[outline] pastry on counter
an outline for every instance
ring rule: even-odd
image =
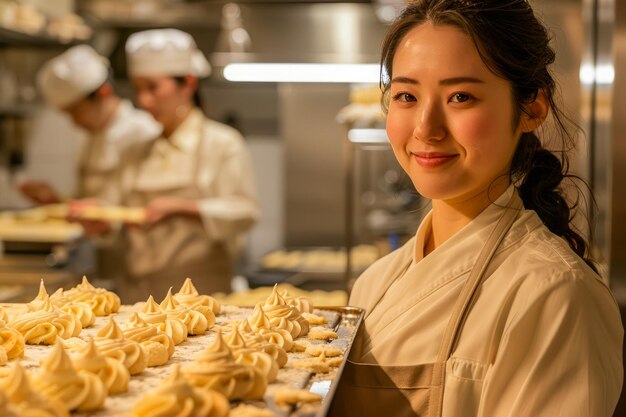
[[[221,309],[221,305],[215,298],[208,295],[200,295],[190,278],[186,278],[179,291],[174,296],[178,302],[187,307],[201,311],[205,307],[211,310],[214,315],[218,315]]]
[[[40,310],[47,299],[49,299],[53,306],[64,312],[72,315],[80,321],[83,328],[91,327],[95,322],[95,315],[87,303],[76,301],[72,301],[63,294],[63,289],[59,288],[52,296],[49,296],[44,283],[44,279],[41,279],[40,284],[39,291],[36,297],[26,305],[29,311],[35,311]]]
[[[33,387],[45,395],[56,399],[64,403],[69,411],[92,411],[102,408],[107,395],[107,389],[99,377],[89,372],[76,370],[59,340],[54,346],[53,350],[45,359],[33,378]]]
[[[84,302],[90,306],[96,316],[106,316],[119,310],[121,303],[119,296],[115,293],[102,288],[97,288],[90,284],[86,276],[83,276],[82,283],[67,291],[62,291],[64,296],[73,301],[80,302]]]
[[[20,364],[14,364],[7,372],[0,377],[0,392],[4,391],[10,401],[22,415],[30,417],[70,417],[64,404],[59,401],[43,395],[33,389],[30,380],[30,376],[23,368]]]
[[[137,313],[133,313],[129,321],[127,322],[126,327],[123,331],[124,339],[135,341],[141,345],[146,355],[146,363],[148,367],[164,365],[174,353],[174,344],[172,338],[161,331],[155,326],[149,324],[142,320]]]
[[[93,339],[90,339],[84,347],[71,358],[75,369],[79,371],[87,371],[99,377],[104,384],[110,394],[117,394],[127,391],[130,378],[130,374],[128,370],[121,361],[105,357],[96,346]]]
[[[203,334],[211,327],[215,324],[215,316],[212,310],[204,309],[201,311],[196,310],[195,307],[190,308],[183,305],[173,297],[171,288],[170,288],[165,299],[161,302],[160,306],[168,316],[182,321],[187,328],[189,335],[196,335]]]
[[[161,331],[171,337],[175,345],[178,345],[187,339],[188,330],[185,324],[180,320],[176,318],[168,316],[154,300],[152,296],[150,296],[146,303],[142,307],[139,315],[145,322],[156,326]]]
[[[127,417],[177,417],[181,416],[190,417],[225,417],[229,415],[230,405],[228,399],[218,392],[211,389],[198,389],[192,386],[180,373],[180,366],[176,364],[171,374],[163,382],[161,386],[147,394],[133,406],[133,412]]]
[[[213,345],[201,352],[190,365],[183,368],[182,372],[192,385],[205,389],[213,389],[222,393],[230,400],[242,399],[253,400],[262,399],[267,387],[268,382],[260,369],[245,364],[241,364],[236,362],[231,350],[225,342],[219,330]]]
[[[309,324],[301,315],[299,310],[286,302],[280,295],[276,285],[274,289],[263,305],[263,309],[270,322],[273,327],[285,329],[289,331],[294,339],[298,337],[305,336],[309,330]]]
[[[55,343],[58,337],[65,339],[78,336],[82,329],[81,322],[75,317],[60,310],[52,305],[49,299],[46,299],[39,310],[23,314],[15,317],[7,323],[7,327],[13,328],[23,334],[26,344],[39,344],[50,345]]]
[[[10,360],[12,359],[24,357],[25,341],[24,335],[17,330],[7,326],[3,320],[0,320],[0,351],[6,359],[2,364],[6,363],[6,360]]]
[[[94,340],[94,342],[102,354],[109,358],[120,361],[128,370],[131,375],[136,375],[144,371],[147,365],[146,355],[138,342],[125,339],[123,332],[116,323],[111,315],[107,324],[98,331],[97,336]]]

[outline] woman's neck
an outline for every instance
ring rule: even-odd
[[[193,105],[189,104],[190,105],[182,105],[177,108],[173,118],[170,123],[166,126],[164,126],[163,135],[165,138],[169,138],[178,128],[189,115],[193,109]]]
[[[483,211],[506,191],[510,183],[507,177],[496,181],[487,188],[467,198],[452,201],[444,200],[432,200],[432,225],[430,235],[427,237],[424,248],[424,256],[429,254],[478,216]]]

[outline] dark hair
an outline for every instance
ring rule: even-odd
[[[471,37],[485,65],[495,74],[510,81],[515,109],[515,126],[523,112],[528,112],[527,105],[535,100],[539,91],[543,91],[549,104],[557,134],[554,138],[560,141],[560,150],[553,152],[544,148],[538,136],[533,132],[523,133],[513,156],[509,179],[517,186],[525,207],[535,211],[550,231],[565,239],[573,250],[595,270],[595,266],[589,258],[589,246],[585,239],[571,227],[571,223],[577,202],[571,208],[563,195],[562,182],[565,177],[578,178],[567,173],[569,168],[567,152],[574,148],[575,140],[570,128],[575,125],[556,104],[557,87],[549,67],[555,61],[555,53],[549,44],[550,40],[546,27],[538,20],[527,0],[415,0],[408,5],[388,30],[382,50],[381,88],[383,92],[383,103],[386,111],[393,68],[393,59],[400,42],[411,29],[427,21],[435,25],[452,25]]]
[[[193,102],[196,106],[202,110],[203,108],[202,104],[202,100],[199,91],[199,78],[198,80],[198,86],[194,92],[193,98]],[[186,80],[184,76],[174,76],[173,78],[179,86],[180,85],[184,85],[186,84]]]
[[[99,92],[99,91],[104,85],[109,84],[115,89],[115,85],[113,77],[112,69],[108,69],[108,74],[104,82],[98,86],[98,87],[88,94],[86,95],[85,99],[92,101],[94,101],[100,97]]]

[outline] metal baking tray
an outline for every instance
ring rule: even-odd
[[[338,338],[329,343],[331,345],[338,345],[344,352],[342,363],[332,375],[328,376],[324,374],[312,374],[305,386],[309,391],[320,395],[324,398],[319,407],[313,410],[305,405],[300,404],[289,411],[280,410],[275,405],[271,403],[271,399],[266,396],[265,400],[269,408],[278,415],[282,417],[323,417],[327,415],[349,355],[357,333],[362,323],[364,315],[364,310],[356,307],[344,306],[346,307],[324,307],[315,310],[324,311],[330,311],[339,313],[339,318],[332,328],[338,334]]]
[[[335,394],[340,379],[346,364],[349,354],[354,342],[357,333],[362,323],[365,311],[361,308],[346,306],[347,307],[325,308],[323,310],[334,310],[340,312],[340,319],[335,328],[339,338],[330,344],[336,344],[342,340],[341,336],[349,332],[349,336],[346,337],[347,347],[344,353],[343,360],[334,378],[329,380],[325,379],[315,381],[311,384],[310,391],[320,394],[324,397],[320,408],[315,416],[320,417],[326,416]]]

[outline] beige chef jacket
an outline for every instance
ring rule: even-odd
[[[136,148],[122,173],[121,180],[125,205],[144,206],[156,198],[166,196],[182,197],[197,200],[202,221],[185,216],[171,216],[153,225],[128,231],[130,246],[128,253],[129,276],[131,280],[140,281],[152,291],[162,293],[170,285],[176,285],[189,275],[200,292],[229,291],[233,258],[241,248],[244,235],[258,219],[259,212],[251,160],[244,139],[235,129],[206,118],[199,109],[194,109],[168,139],[161,137],[150,143]],[[159,281],[163,288],[158,287]]]
[[[81,150],[79,159],[78,198],[96,198],[114,204],[120,203],[120,190],[115,175],[120,165],[122,158],[122,153],[135,144],[154,139],[160,135],[162,130],[161,126],[147,113],[134,107],[129,100],[122,100],[115,111],[114,115],[103,130],[87,138]]]
[[[617,305],[606,285],[569,247],[566,242],[549,231],[533,210],[522,210],[502,242],[487,270],[485,279],[463,327],[457,345],[447,363],[442,416],[452,417],[611,416],[620,394],[623,380],[622,353],[623,329]],[[427,256],[423,256],[424,242],[430,231],[432,212],[425,217],[415,237],[401,248],[378,261],[357,280],[349,303],[367,310],[365,322],[355,341],[350,357],[353,362],[390,366],[435,363],[440,342],[457,297],[483,245],[515,188],[510,187],[504,195],[471,222]],[[402,404],[392,404],[390,410]]]

